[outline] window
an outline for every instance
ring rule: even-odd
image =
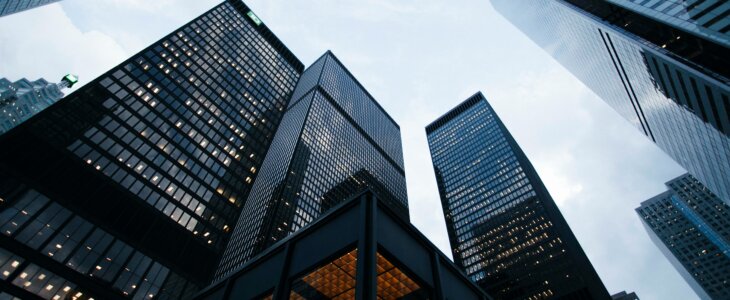
[[[292,289],[290,295],[290,299],[353,299],[355,298],[357,249],[355,249],[338,258],[333,261],[322,266],[296,280],[292,285]]]

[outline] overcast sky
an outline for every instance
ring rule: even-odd
[[[483,92],[535,166],[609,291],[636,291],[641,299],[693,299],[697,297],[650,240],[633,209],[643,201],[665,190],[663,183],[683,173],[682,169],[549,56],[495,12],[487,0],[436,1],[432,0],[250,0],[246,3],[307,66],[329,48],[341,60],[402,127],[411,221],[450,257],[450,252],[424,129],[426,125],[477,91]],[[79,74],[82,85],[220,2],[215,0],[65,0],[58,4],[0,18],[0,77],[58,80],[68,72]]]

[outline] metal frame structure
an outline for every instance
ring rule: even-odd
[[[377,299],[377,255],[381,254],[428,291],[431,299],[492,299],[461,272],[445,255],[411,224],[399,217],[391,208],[376,197],[369,189],[344,202],[316,221],[279,242],[241,267],[229,276],[203,290],[195,299],[215,300],[222,299],[289,299],[292,281],[299,276],[353,249],[357,249],[357,259],[355,299]]]

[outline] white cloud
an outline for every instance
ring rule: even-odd
[[[26,77],[32,80],[42,77],[53,82],[59,81],[64,74],[73,73],[80,76],[80,85],[90,81],[99,75],[125,59],[128,55],[115,41],[108,36],[98,31],[91,31],[83,32],[75,27],[58,4],[54,4],[1,18],[0,19],[0,75],[13,80]]]
[[[157,0],[153,1],[141,0],[63,0],[61,4],[73,22],[82,32],[91,31],[101,31],[118,42],[129,53],[135,53],[186,23],[221,2],[216,0]]]

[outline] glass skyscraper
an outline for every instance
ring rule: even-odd
[[[193,20],[0,137],[0,290],[23,299],[45,298],[102,299],[173,299],[189,297],[209,282],[260,168],[304,66],[240,0],[228,0]]]
[[[40,6],[60,1],[61,0],[0,0],[0,17],[34,8]]]
[[[426,127],[431,154],[454,260],[470,278],[496,299],[610,299],[607,291],[532,165],[482,94],[477,93]]]
[[[689,174],[685,174],[666,183],[669,190],[644,202],[636,209],[650,237],[701,299],[730,299],[730,207]]]
[[[408,219],[407,197],[400,132],[400,128],[375,100],[331,52],[327,52],[305,71],[298,83],[280,126],[274,138],[270,151],[262,165],[258,180],[254,184],[215,277],[223,278],[250,259],[284,238],[315,220],[327,210],[364,188],[369,188],[381,199],[393,207],[404,219]]]
[[[64,96],[62,90],[73,86],[78,80],[76,76],[70,74],[63,77],[60,83],[51,83],[42,78],[35,81],[30,81],[24,78],[15,82],[11,82],[5,78],[0,78],[0,134],[4,133],[56,102]]]
[[[730,21],[730,2],[717,0],[695,1],[581,0],[491,0],[498,11],[552,56],[676,161],[727,203],[730,203],[730,150],[730,45],[727,32]]]

